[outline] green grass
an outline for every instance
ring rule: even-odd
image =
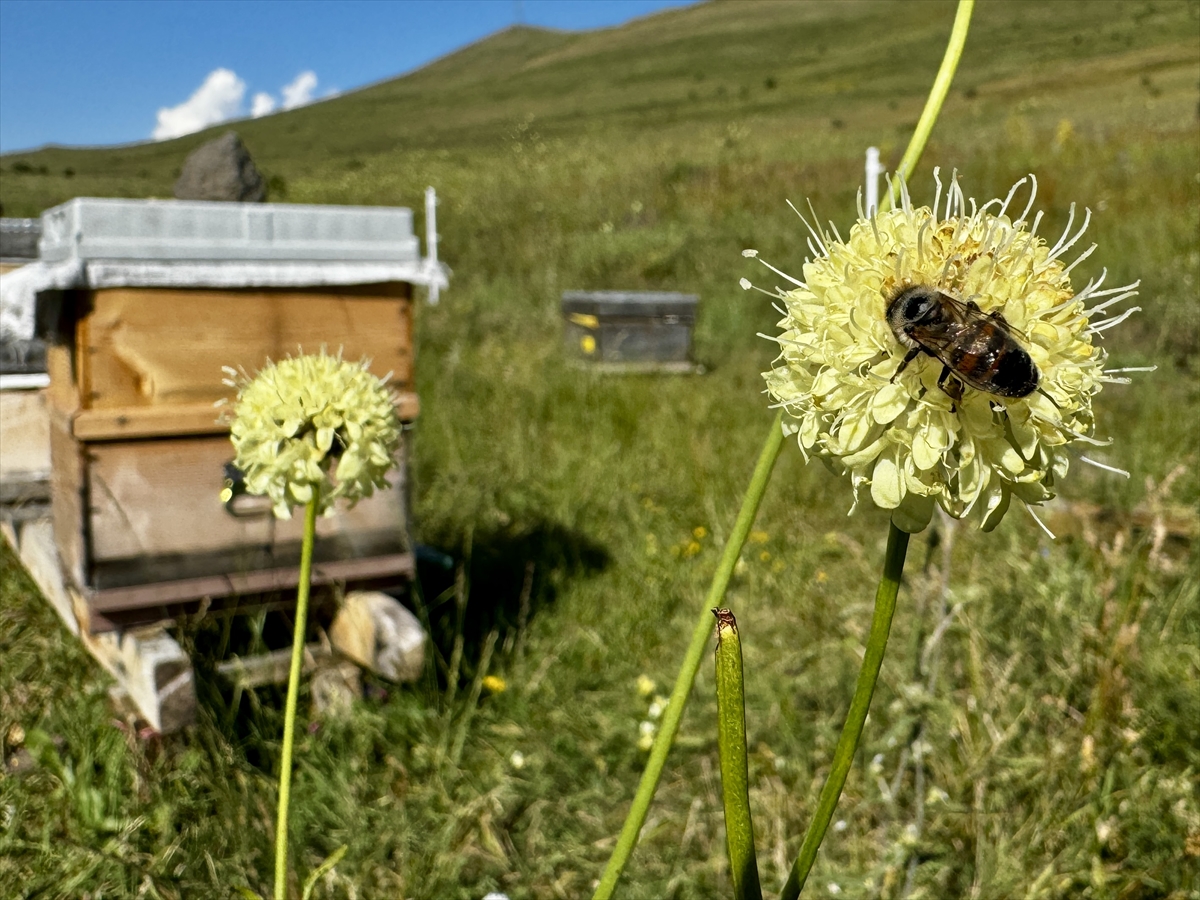
[[[780,4],[710,4],[595,34],[509,31],[401,80],[237,128],[289,201],[419,205],[425,184],[438,186],[443,255],[455,272],[441,305],[418,310],[418,386],[423,402],[412,457],[418,538],[470,561],[463,689],[447,704],[443,677],[400,689],[377,684],[346,719],[326,719],[297,746],[292,847],[300,878],[343,843],[351,848],[316,897],[572,897],[589,895],[623,819],[644,758],[636,743],[649,703],[634,687],[643,672],[667,692],[771,416],[760,392],[776,315],[766,298],[737,289],[738,277],[772,283],[739,255],[748,246],[786,270],[798,270],[806,251],[786,197],[848,225],[867,143],[897,159],[940,58],[953,6]],[[1128,482],[1076,464],[1049,519],[1064,536],[1050,543],[1019,509],[991,536],[956,528],[948,553],[915,540],[864,745],[809,884],[813,896],[901,897],[984,897],[1200,897],[1200,583],[1195,546],[1200,407],[1197,286],[1200,282],[1197,3],[981,4],[957,82],[913,187],[927,198],[931,165],[960,169],[969,194],[991,198],[1029,170],[1038,173],[1049,234],[1064,224],[1071,200],[1092,207],[1098,251],[1078,274],[1142,280],[1142,315],[1105,335],[1116,365],[1159,364],[1159,370],[1099,396],[1099,431],[1117,437],[1103,458],[1134,473]],[[208,674],[221,623],[190,623],[183,636],[198,647],[202,721],[180,737],[143,739],[113,726],[104,677],[60,626],[6,551],[0,584],[0,740],[9,766],[0,782],[0,892],[29,897],[228,897],[239,884],[268,892],[282,696],[273,690],[235,698]],[[847,519],[849,487],[786,447],[729,596],[745,652],[751,799],[765,887],[781,886],[815,802],[853,686],[886,536],[886,518],[871,510]],[[727,891],[711,663],[705,665],[621,895],[704,899]],[[704,377],[602,377],[568,367],[562,349],[558,298],[565,288],[689,289],[703,297],[695,342]],[[49,150],[0,158],[0,195],[6,214],[30,214],[76,194],[164,196],[194,136],[169,143],[95,151]],[[449,657],[458,615],[449,577],[428,576],[425,592],[442,660]],[[497,632],[492,668],[509,686],[464,717],[481,645]],[[923,665],[920,648],[942,618],[942,601],[957,612]],[[518,599],[532,562],[532,616],[519,632]],[[1154,548],[1154,511],[1181,525]],[[924,751],[921,787],[912,764],[915,735]]]

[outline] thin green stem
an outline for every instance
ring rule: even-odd
[[[907,181],[921,156],[944,103],[963,51],[974,6],[974,0],[960,0],[949,41],[940,67],[913,135],[896,171],[899,178],[892,184],[888,198],[888,207],[894,206],[901,181]]]
[[[874,611],[864,657],[845,723],[835,751],[830,772],[820,795],[816,810],[786,884],[779,900],[796,900],[805,883],[838,802],[859,743],[886,649],[910,535],[890,523],[883,574],[877,590]]]
[[[276,833],[274,900],[285,900],[287,884],[288,813],[290,794],[297,698],[305,644],[307,617],[317,510],[320,489],[314,484],[312,497],[306,506],[292,650],[286,703]]]
[[[762,900],[749,799],[743,668],[740,639],[735,618],[728,609],[712,609],[717,621],[717,637],[715,675],[718,715],[718,742],[727,843],[734,900]]]
[[[692,637],[631,807],[611,857],[593,896],[593,900],[607,900],[611,897],[636,844],[662,773],[669,750],[678,731],[684,708],[711,634],[712,623],[710,610],[721,605],[733,571],[754,521],[783,443],[782,416],[781,411],[773,421],[757,462],[734,527],[726,543],[708,592],[705,605],[693,631]]]

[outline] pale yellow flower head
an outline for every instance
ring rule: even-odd
[[[230,434],[235,450],[234,464],[242,471],[248,493],[269,496],[278,518],[290,518],[292,507],[306,505],[317,488],[319,511],[329,514],[338,498],[353,503],[388,485],[386,474],[395,465],[400,439],[400,426],[391,395],[384,382],[368,371],[367,362],[349,362],[322,352],[268,363],[253,379],[229,368],[226,384],[237,389]]]
[[[836,231],[809,227],[812,258],[803,265],[803,281],[784,275],[796,287],[776,292],[783,305],[778,360],[764,376],[768,394],[785,413],[785,431],[796,436],[802,453],[823,459],[836,473],[849,475],[857,504],[864,490],[877,506],[893,511],[893,523],[907,531],[920,531],[929,522],[935,503],[956,519],[977,514],[985,531],[995,527],[1014,498],[1033,506],[1049,499],[1068,468],[1067,446],[1072,443],[1103,444],[1094,438],[1092,398],[1105,382],[1127,382],[1104,369],[1106,354],[1096,341],[1137,308],[1106,318],[1106,310],[1136,293],[1137,284],[1102,290],[1103,274],[1076,293],[1070,282],[1071,271],[1096,248],[1094,244],[1068,264],[1063,258],[1084,235],[1091,213],[1076,231],[1074,204],[1064,236],[1051,246],[1036,234],[1043,213],[1028,221],[1036,192],[1036,178],[1021,179],[1005,197],[979,205],[965,198],[955,177],[945,192],[935,170],[937,188],[933,206],[914,207],[903,184],[900,207],[859,217],[844,241]],[[886,318],[888,302],[907,287],[926,285],[964,304],[975,303],[982,314],[1001,313],[1007,330],[1039,370],[1037,390],[1016,399],[965,386],[958,401],[938,385],[944,362],[923,351],[897,374],[909,349],[901,343]],[[1015,221],[1009,214],[1014,195],[1028,182],[1031,195]]]

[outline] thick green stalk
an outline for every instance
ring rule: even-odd
[[[593,896],[593,900],[607,900],[612,897],[619,879],[636,844],[662,773],[668,753],[679,727],[685,705],[711,634],[711,608],[720,606],[743,546],[749,534],[783,443],[782,415],[780,411],[772,423],[745,495],[734,527],[726,543],[707,596],[705,606],[695,626],[691,640],[634,799],[611,857]]]
[[[815,813],[779,900],[796,900],[805,883],[839,799],[858,746],[885,653],[910,535],[890,523],[883,574],[877,590],[874,611],[864,657],[845,723],[834,754],[830,772],[820,795]]]
[[[734,900],[761,900],[762,896],[756,857],[753,827],[749,802],[749,785],[742,656],[740,639],[735,618],[728,609],[712,609],[717,621],[717,636],[715,676],[718,713],[718,742],[727,843]]]
[[[308,604],[310,589],[312,561],[319,492],[318,486],[314,485],[312,497],[306,506],[292,651],[286,702],[275,847],[276,851],[275,866],[274,900],[285,900],[287,884],[288,810],[289,806],[297,699],[305,644]]]
[[[899,178],[893,183],[888,199],[889,206],[895,206],[900,180],[907,181],[914,170],[940,113],[962,54],[974,5],[974,0],[960,0],[949,41],[940,67],[913,135],[896,171]]]

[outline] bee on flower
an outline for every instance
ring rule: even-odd
[[[957,519],[977,514],[985,531],[996,527],[1015,497],[1028,507],[1050,500],[1069,467],[1068,444],[1105,445],[1096,436],[1092,399],[1105,383],[1127,383],[1122,370],[1106,369],[1101,334],[1138,310],[1108,311],[1137,292],[1138,283],[1103,289],[1106,272],[1075,292],[1070,273],[1097,248],[1094,244],[1068,263],[1065,258],[1089,227],[1090,209],[1077,229],[1074,203],[1063,236],[1051,246],[1037,234],[1043,213],[1029,220],[1037,192],[1033,175],[1018,181],[1006,196],[980,205],[964,196],[955,174],[945,191],[936,169],[933,206],[915,207],[902,181],[899,207],[868,215],[861,210],[845,241],[831,223],[829,231],[806,222],[812,258],[804,263],[802,281],[768,266],[795,286],[775,293],[783,303],[780,335],[766,336],[781,348],[774,367],[764,375],[769,396],[785,412],[785,431],[796,436],[804,457],[815,456],[851,480],[856,506],[864,489],[877,506],[891,511],[894,525],[911,533],[925,528],[936,504]],[[1028,183],[1030,199],[1015,220],[1008,215],[1015,196]],[[1128,474],[1083,457],[1099,467]]]

